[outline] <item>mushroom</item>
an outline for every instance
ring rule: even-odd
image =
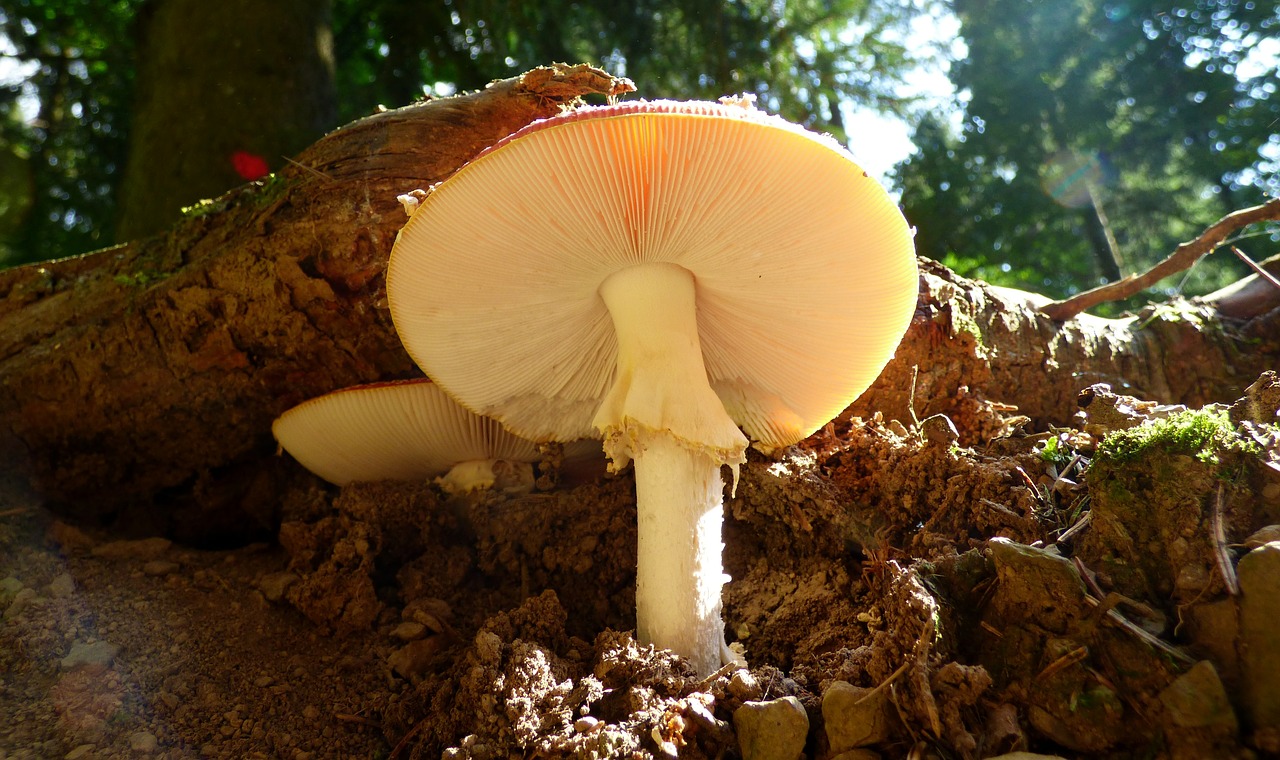
[[[536,444],[507,432],[496,421],[473,414],[456,403],[426,378],[353,386],[313,398],[288,410],[273,423],[273,433],[280,445],[313,474],[340,486],[355,481],[435,479],[444,491],[454,494],[495,486],[514,492],[528,491],[534,483],[531,463],[541,458]]]
[[[729,658],[721,617],[723,465],[731,466],[734,487],[750,436],[765,451],[794,444],[836,416],[870,385],[890,359],[913,314],[919,284],[911,231],[892,199],[836,142],[744,104],[656,101],[581,108],[529,125],[485,150],[428,194],[399,234],[390,258],[387,291],[394,324],[409,354],[424,371],[464,405],[535,441],[561,441],[601,434],[614,470],[634,460],[638,508],[637,638],[676,651],[704,675]]]

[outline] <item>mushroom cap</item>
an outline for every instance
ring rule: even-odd
[[[398,235],[388,268],[388,299],[396,329],[414,361],[462,404],[533,440],[567,440],[600,435],[591,427],[594,414],[613,381],[617,346],[610,315],[597,290],[618,269],[646,262],[670,262],[685,268],[695,277],[698,333],[709,383],[734,421],[765,447],[786,446],[805,437],[838,414],[871,384],[891,357],[913,314],[919,284],[911,230],[893,200],[835,141],[750,107],[700,102],[655,101],[581,108],[532,124],[488,148],[429,193]]]
[[[476,415],[460,406],[429,380],[415,379],[354,386],[313,398],[288,410],[273,423],[272,431],[280,445],[313,474],[340,486],[355,481],[401,480],[425,480],[444,473],[460,462],[482,460],[536,461],[540,456],[535,444],[507,432],[497,421]]]

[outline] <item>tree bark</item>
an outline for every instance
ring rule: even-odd
[[[536,119],[552,115],[584,94],[623,92],[623,81],[586,66],[539,69],[476,93],[379,113],[323,137],[271,179],[237,188],[159,236],[78,257],[0,272],[0,456],[51,503],[76,514],[152,520],[151,503],[167,504],[163,528],[187,540],[216,540],[218,531],[244,532],[246,511],[266,529],[275,509],[271,422],[281,412],[304,399],[347,385],[416,373],[395,336],[385,302],[383,272],[395,234],[406,219],[396,195],[440,181],[489,144]]]
[[[496,83],[482,92],[412,106],[364,118],[323,138],[272,179],[237,189],[160,236],[70,259],[0,273],[0,455],[50,503],[80,516],[147,519],[180,539],[205,542],[244,537],[246,525],[258,525],[268,535],[283,484],[301,472],[289,459],[275,457],[270,422],[299,401],[348,385],[419,374],[397,340],[385,303],[383,273],[395,234],[406,218],[395,196],[442,180],[486,146],[535,119],[549,116],[584,93],[617,94],[630,86],[596,69],[558,66]],[[1210,304],[1164,304],[1122,321],[1086,316],[1058,323],[1036,310],[1048,300],[963,279],[938,264],[923,260],[918,310],[903,344],[882,377],[846,414],[910,420],[944,412],[958,425],[962,445],[981,445],[1004,429],[1013,404],[1037,426],[1069,423],[1078,391],[1094,382],[1110,382],[1119,391],[1169,403],[1230,401],[1280,356],[1280,307],[1242,319],[1221,317]]]
[[[118,241],[160,232],[178,220],[181,208],[217,195],[284,163],[284,156],[293,156],[335,125],[337,107],[329,0],[228,0],[213,3],[202,0],[150,0],[139,17],[138,81],[128,156],[119,193]]]

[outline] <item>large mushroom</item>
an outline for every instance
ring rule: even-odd
[[[919,285],[911,231],[891,198],[837,143],[745,104],[655,101],[581,108],[533,124],[500,141],[432,190],[403,228],[391,253],[387,289],[393,320],[406,349],[419,366],[462,404],[535,441],[563,441],[600,434],[615,469],[634,460],[638,510],[637,637],[686,657],[700,674],[714,671],[728,654],[721,618],[723,465],[731,466],[735,484],[750,436],[766,451],[793,444],[831,420],[867,388],[890,359],[912,316]]]
[[[518,491],[530,489],[534,480],[530,464],[541,458],[536,444],[511,434],[495,421],[474,414],[459,405],[427,379],[414,379],[353,386],[316,397],[289,409],[273,423],[273,432],[279,444],[312,473],[338,486],[358,481],[435,479],[445,492],[458,493],[495,486]]]

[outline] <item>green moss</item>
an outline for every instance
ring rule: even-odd
[[[220,211],[225,209],[225,203],[217,199],[207,199],[202,199],[191,205],[181,208],[181,214],[186,218],[192,218],[202,216]]]
[[[1225,450],[1257,453],[1257,445],[1237,435],[1225,409],[1217,408],[1206,408],[1175,413],[1164,419],[1150,420],[1134,428],[1109,434],[1100,444],[1098,456],[1118,463],[1131,461],[1153,451],[1193,456],[1204,463],[1216,463],[1219,453]]]

